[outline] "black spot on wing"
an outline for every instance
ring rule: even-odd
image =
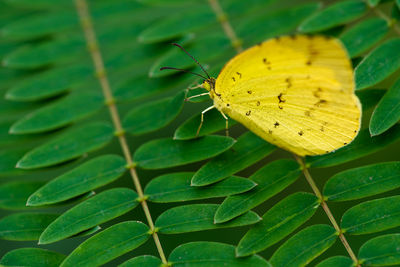
[[[322,88],[320,87],[318,87],[317,90],[316,89],[313,93],[314,97],[319,98],[321,97],[320,93],[322,92]]]
[[[316,103],[314,104],[315,106],[320,107],[324,104],[328,103],[327,102],[327,100],[321,99]]]
[[[285,81],[287,84],[287,88],[290,88],[292,85],[292,81],[291,77],[287,77],[285,80]]]
[[[279,103],[284,103],[287,101],[282,98],[283,97],[283,93],[280,93],[278,96]]]
[[[263,64],[265,64],[266,65],[268,70],[271,70],[271,62],[266,59],[268,58],[263,58]]]

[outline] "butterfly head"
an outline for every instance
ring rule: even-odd
[[[210,97],[213,98],[214,98],[215,92],[215,82],[216,82],[215,78],[211,78],[213,77],[207,79],[206,78],[202,84],[202,87],[208,91],[210,92]]]

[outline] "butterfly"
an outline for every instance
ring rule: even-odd
[[[357,135],[360,129],[361,119],[361,105],[354,91],[355,87],[353,69],[346,49],[338,39],[324,36],[293,35],[273,38],[252,47],[238,54],[227,62],[216,79],[208,76],[207,72],[202,68],[207,75],[200,87],[205,88],[213,102],[213,106],[203,111],[202,115],[207,111],[213,108],[218,109],[227,121],[228,116],[241,124],[265,140],[277,146],[301,156],[310,155],[318,155],[331,152],[350,143]]]

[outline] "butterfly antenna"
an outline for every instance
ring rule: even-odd
[[[160,70],[170,69],[171,70],[175,70],[188,73],[198,76],[206,80],[208,79],[202,75],[183,69],[176,68],[172,67],[161,67]]]
[[[200,65],[200,67],[207,76],[209,78],[210,78],[209,74],[207,72],[199,62],[189,53],[180,45],[176,43],[172,43],[172,45],[174,45],[178,47],[183,51],[196,62],[199,67]]]

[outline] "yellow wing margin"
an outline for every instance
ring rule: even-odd
[[[296,35],[272,39],[251,48],[241,53],[228,62],[216,80],[214,104],[217,108],[242,124],[266,140],[283,148],[299,155],[316,155],[330,152],[350,143],[356,136],[360,128],[361,106],[358,99],[354,93],[354,85],[353,72],[347,52],[338,40],[321,36],[310,36]]]

